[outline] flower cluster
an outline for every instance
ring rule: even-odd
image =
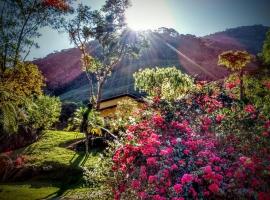
[[[140,199],[164,200],[169,199],[177,200],[192,199],[229,199],[233,198],[256,199],[267,199],[270,194],[270,165],[269,147],[267,141],[263,140],[258,140],[260,155],[247,153],[247,155],[243,154],[248,146],[243,145],[240,149],[234,144],[239,143],[240,138],[236,135],[232,134],[224,135],[221,142],[218,132],[219,130],[212,127],[223,126],[229,116],[216,112],[225,106],[218,100],[218,96],[214,96],[204,95],[192,102],[197,103],[204,112],[198,112],[190,118],[184,114],[181,110],[174,112],[173,117],[168,109],[160,110],[156,110],[149,108],[153,114],[147,117],[139,123],[129,126],[127,133],[127,142],[116,151],[113,157],[113,170],[115,175],[114,194],[116,200],[120,199],[124,196],[136,196]],[[242,110],[245,120],[254,120],[259,119],[256,108],[252,104],[248,104]],[[267,121],[259,127],[266,138],[270,133],[270,121]],[[242,117],[236,109],[235,113]]]

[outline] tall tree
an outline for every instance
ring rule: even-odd
[[[233,72],[237,72],[239,74],[240,84],[240,100],[243,100],[244,94],[243,80],[244,68],[252,61],[252,57],[248,52],[244,51],[226,51],[219,55],[218,65],[220,65],[224,66],[229,70]]]
[[[69,3],[73,0],[0,0],[0,68],[0,75],[2,75],[8,67],[15,67],[19,61],[24,61],[27,57],[30,51],[33,46],[38,47],[38,45],[34,40],[41,35],[39,31],[41,27],[52,25],[56,27],[61,15],[69,13],[72,10]]]
[[[107,0],[104,6],[99,10],[91,10],[89,6],[79,5],[76,11],[76,17],[68,22],[64,22],[64,27],[69,33],[71,42],[75,44],[81,51],[82,55],[81,61],[82,67],[86,74],[90,84],[90,96],[92,103],[94,103],[96,109],[99,109],[102,92],[102,89],[107,79],[115,68],[121,61],[125,57],[138,55],[141,43],[143,41],[140,35],[128,29],[125,22],[125,11],[129,4],[129,0]],[[89,42],[94,40],[98,55],[93,56],[89,47]]]

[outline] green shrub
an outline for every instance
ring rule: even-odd
[[[43,95],[45,96],[40,96],[33,100],[30,104],[26,106],[26,110],[28,117],[26,124],[28,126],[33,129],[47,129],[51,128],[54,123],[58,121],[60,115],[61,109],[61,103],[59,99],[60,98],[47,96]]]

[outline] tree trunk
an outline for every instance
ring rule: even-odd
[[[88,135],[89,134],[85,133],[85,139],[86,137],[85,142],[85,152],[87,156],[89,153],[89,140]]]
[[[96,105],[96,110],[99,110],[100,108],[100,102],[102,93],[102,89],[103,87],[104,81],[100,81],[102,82],[98,82],[97,85],[97,90]]]

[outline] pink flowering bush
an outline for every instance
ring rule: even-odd
[[[270,196],[270,146],[269,142],[270,128],[270,122],[252,103],[243,106],[233,99],[225,95],[220,91],[207,90],[207,92],[201,91],[190,95],[188,99],[183,99],[179,101],[170,103],[157,98],[153,98],[153,104],[148,105],[146,109],[141,111],[141,121],[128,127],[124,144],[118,147],[113,156],[113,167],[114,179],[113,190],[115,199],[146,199],[161,200],[170,199],[174,200],[195,199],[252,199],[267,200]]]

